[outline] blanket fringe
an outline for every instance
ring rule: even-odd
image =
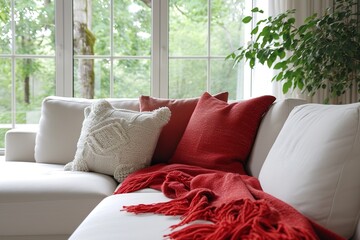
[[[202,195],[205,191],[200,191],[193,196],[188,196],[168,202],[147,205],[143,204],[132,206],[125,206],[126,211],[136,213],[154,213],[168,215],[182,215],[182,221],[178,224],[170,227],[173,229],[192,222],[196,220],[207,220],[213,223],[198,224],[191,224],[181,229],[164,236],[173,239],[182,240],[197,239],[201,240],[220,239],[282,239],[286,240],[295,239],[313,239],[313,236],[309,235],[305,232],[299,231],[295,226],[291,227],[281,223],[279,214],[271,209],[265,201],[259,200],[242,199],[228,203],[216,208],[210,206],[207,195]]]
[[[182,221],[178,224],[171,226],[171,228],[175,228],[182,225],[186,224],[197,219],[210,220],[214,217],[214,213],[210,205],[210,201],[215,197],[214,194],[206,189],[198,189],[198,190],[190,192],[183,197],[166,202],[157,203],[153,204],[142,204],[130,206],[123,206],[124,210],[137,214],[140,213],[151,213],[162,214],[170,216],[178,215],[182,215]]]
[[[315,237],[304,232],[300,231],[294,227],[288,227],[287,225],[280,222],[280,216],[270,208],[266,202],[261,200],[255,202],[249,199],[245,199],[224,205],[216,209],[211,216],[215,217],[211,223],[205,224],[200,224],[198,223],[189,225],[179,230],[164,236],[171,239],[182,240],[198,239],[199,240],[222,239],[229,239],[233,240],[242,239],[272,239],[276,240],[281,239],[287,240],[300,239],[312,240]],[[216,219],[216,216],[223,216],[222,218]],[[278,224],[274,224],[274,222],[278,222]]]

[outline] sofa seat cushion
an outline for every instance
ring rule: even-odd
[[[148,96],[139,96],[140,111],[153,111],[161,107],[168,107],[171,112],[171,116],[170,120],[167,125],[164,126],[159,137],[152,160],[152,164],[163,163],[168,163],[168,162],[174,153],[179,142],[183,134],[193,112],[200,98],[172,99],[156,98]],[[228,92],[223,92],[215,95],[213,96],[221,101],[228,102]]]
[[[115,195],[108,197],[101,202],[90,214],[71,236],[69,240],[82,239],[92,240],[103,239],[130,239],[134,240],[153,239],[164,239],[163,235],[169,234],[171,231],[170,226],[171,226],[180,222],[180,216],[168,216],[152,214],[140,214],[138,215],[124,211],[120,211],[124,206],[140,204],[141,203],[147,204],[168,201],[169,199],[160,192],[150,191],[152,192],[143,192]]]
[[[115,180],[108,176],[95,173],[79,172],[67,172],[63,171],[63,165],[47,164],[23,162],[0,162],[0,236],[14,235],[61,234],[71,234],[81,222],[101,200],[107,196],[112,194],[117,185]]]

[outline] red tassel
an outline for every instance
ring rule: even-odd
[[[230,239],[234,240],[241,239],[275,239],[273,240],[282,239],[286,240],[297,239],[305,239],[309,240],[314,239],[314,236],[300,231],[295,227],[290,227],[283,224],[273,224],[275,219],[279,220],[279,216],[263,201],[253,201],[245,199],[246,200],[234,202],[222,206],[216,209],[214,216],[218,218],[215,223],[203,224],[192,224],[165,236],[171,239],[182,240],[186,240],[195,239],[199,240],[222,239]],[[219,218],[219,216],[223,216],[223,218]]]
[[[144,179],[144,177],[140,177],[134,176],[135,177],[125,179],[121,186],[113,193],[116,194],[127,193],[132,192],[149,187],[151,185],[160,185],[163,183],[163,179],[165,179],[166,173],[161,172],[159,173],[150,175]]]

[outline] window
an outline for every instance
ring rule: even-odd
[[[55,94],[55,45],[54,41],[55,37],[54,3],[50,1],[39,0],[35,1],[19,0],[14,1],[6,0],[0,0],[1,5],[0,12],[0,26],[1,30],[0,41],[0,148],[4,148],[4,135],[7,130],[15,127],[15,124],[34,124],[38,123],[39,117],[39,111],[42,99],[46,96]]]
[[[229,91],[231,99],[242,99],[258,94],[252,87],[252,73],[246,66],[240,65],[233,69],[231,61],[224,61],[225,56],[237,47],[251,40],[245,38],[250,27],[242,25],[241,20],[244,15],[249,15],[253,5],[252,1],[241,0],[75,0],[0,0],[0,25],[2,33],[0,39],[0,148],[4,147],[4,134],[9,129],[38,123],[42,98],[49,95],[71,96],[92,98],[113,97],[126,97],[135,98],[142,94],[160,97],[178,98],[199,96],[204,91],[215,93],[222,91]]]
[[[232,67],[232,63],[223,61],[227,54],[236,47],[244,42],[244,29],[241,20],[246,10],[246,0],[177,0],[161,1],[131,0],[113,1],[109,0],[97,1],[75,0],[73,4],[74,38],[74,94],[78,97],[94,98],[111,96],[118,97],[137,97],[141,94],[175,98],[180,98],[198,96],[205,91],[215,92],[229,91],[231,99],[242,98],[243,80]],[[158,76],[152,74],[158,70]]]

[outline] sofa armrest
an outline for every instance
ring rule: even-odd
[[[35,162],[34,154],[35,144],[36,135],[37,129],[13,129],[6,132],[5,139],[5,161],[18,161]]]

